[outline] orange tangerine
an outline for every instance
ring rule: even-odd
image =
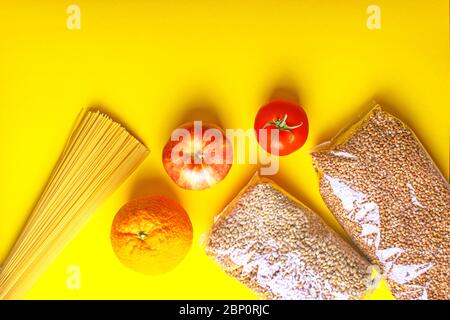
[[[187,213],[176,201],[164,196],[148,196],[132,200],[124,205],[118,212],[113,220],[111,232],[111,242],[113,250],[121,262],[126,266],[136,271],[146,274],[155,275],[167,272],[176,266],[185,256],[192,245],[193,231],[191,222]]]

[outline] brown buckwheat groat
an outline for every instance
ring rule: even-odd
[[[321,145],[312,152],[313,162],[319,177],[320,193],[329,208],[363,253],[367,255],[371,263],[379,265],[382,269],[394,296],[399,299],[450,299],[449,235],[450,231],[450,187],[411,130],[406,127],[402,122],[384,111],[377,105],[357,124],[328,143]]]
[[[206,243],[206,252],[230,275],[249,287],[261,297],[268,299],[359,299],[367,292],[369,263],[325,224],[318,215],[294,200],[269,180],[256,177],[224,210],[216,219]]]

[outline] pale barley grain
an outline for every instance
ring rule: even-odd
[[[208,239],[206,251],[226,272],[252,289],[262,297],[270,299],[357,299],[362,297],[367,289],[367,270],[368,262],[331,230],[314,212],[294,201],[271,183],[266,180],[249,187],[230,205],[225,210],[215,222]]]

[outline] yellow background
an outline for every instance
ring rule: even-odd
[[[219,267],[207,258],[199,244],[201,236],[211,224],[213,218],[245,184],[256,168],[250,165],[234,165],[226,179],[215,187],[202,192],[185,191],[174,185],[165,173],[161,161],[161,151],[172,130],[184,121],[197,119],[212,120],[227,128],[251,128],[257,108],[279,93],[298,96],[310,119],[310,134],[307,143],[300,151],[281,159],[281,169],[274,180],[321,215],[335,229],[342,232],[321,199],[307,149],[329,138],[343,126],[354,120],[374,97],[412,127],[444,174],[448,177],[450,98],[448,24],[448,1],[387,0],[355,1],[248,0],[244,1],[54,1],[10,1],[0,0],[0,261],[5,258],[52,169],[81,108],[97,104],[120,120],[148,145],[152,152],[144,163],[97,211],[89,222],[36,283],[26,298],[59,298],[78,299],[101,298],[149,299],[156,298],[251,299],[256,297],[241,284],[222,273]],[[170,273],[155,277],[140,275],[122,266],[113,253],[109,240],[110,225],[117,210],[134,196],[161,193],[177,198],[190,215],[194,228],[194,245],[185,260]],[[66,8],[73,2],[81,7],[81,30],[68,30]],[[371,3],[381,7],[381,30],[368,30],[366,9]],[[81,290],[68,290],[66,285],[68,265],[78,265],[81,269]],[[392,298],[383,284],[371,298]]]

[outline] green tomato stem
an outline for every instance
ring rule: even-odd
[[[303,124],[303,122],[300,123],[300,124],[292,126],[287,125],[286,121],[287,121],[288,116],[286,113],[282,119],[281,119],[277,117],[274,121],[271,121],[267,123],[262,127],[265,128],[269,126],[275,126],[278,130],[283,131],[288,131],[293,135],[295,134],[291,131],[294,129],[301,127]]]

